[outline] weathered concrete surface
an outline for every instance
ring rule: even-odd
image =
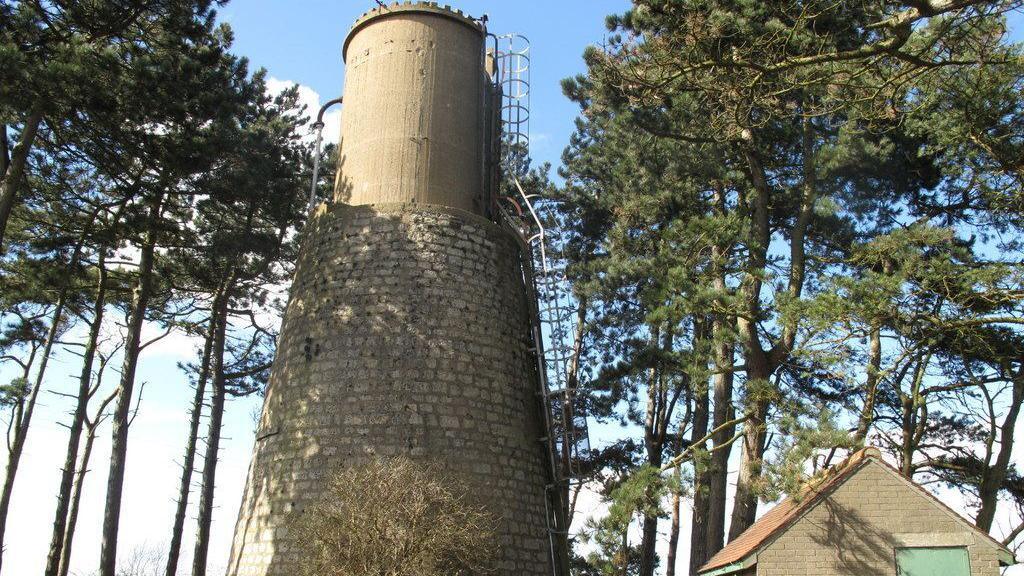
[[[955,517],[954,513],[938,506],[928,497],[877,462],[870,460],[864,467],[815,506],[763,550],[757,557],[756,576],[897,576],[895,549],[902,547],[967,547],[973,576],[997,576],[1000,572],[997,546]]]
[[[233,546],[228,575],[294,576],[298,559],[286,525],[321,494],[332,471],[373,457],[401,455],[438,463],[469,482],[472,492],[498,516],[501,554],[497,575],[530,576],[550,573],[544,509],[545,469],[532,357],[528,350],[528,314],[516,240],[488,220],[455,209],[404,204],[354,207],[337,205],[312,221],[300,257],[270,382]]]
[[[335,201],[353,205],[405,202],[444,205],[483,215],[486,208],[483,157],[484,146],[486,85],[483,54],[484,40],[482,28],[462,15],[430,6],[414,5],[377,9],[356,23],[345,45],[346,68],[339,162],[335,188]]]

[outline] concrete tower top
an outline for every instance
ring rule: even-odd
[[[334,201],[352,205],[411,203],[445,206],[483,215],[489,205],[486,150],[493,148],[494,99],[485,63],[485,26],[460,12],[431,3],[409,3],[377,8],[357,20],[345,42],[346,72]]]
[[[382,6],[366,12],[354,22],[343,45],[343,59],[347,62],[347,52],[350,41],[355,35],[357,31],[372,21],[397,14],[414,12],[438,15],[460,22],[474,29],[482,36],[486,33],[485,27],[477,20],[459,10],[453,8],[449,5],[440,5],[436,2],[415,2],[407,1],[403,3],[396,2],[386,7]]]

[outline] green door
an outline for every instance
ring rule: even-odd
[[[896,551],[898,572],[899,576],[970,576],[970,566],[968,553],[966,548],[901,548]]]

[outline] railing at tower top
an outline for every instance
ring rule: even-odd
[[[538,359],[540,390],[545,411],[546,442],[551,457],[552,489],[561,494],[569,485],[584,481],[580,463],[590,450],[587,422],[576,396],[574,353],[576,338],[575,307],[565,272],[565,249],[554,201],[526,191],[522,182],[529,180],[530,108],[530,48],[528,40],[520,35],[492,36],[492,50],[496,62],[495,85],[500,91],[501,149],[499,153],[502,183],[498,195],[498,212],[504,222],[517,231],[530,249],[533,269],[532,280],[537,306],[533,338]]]

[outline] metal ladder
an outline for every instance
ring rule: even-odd
[[[578,462],[589,450],[589,437],[586,417],[578,407],[575,382],[571,382],[573,348],[577,335],[573,319],[575,309],[565,272],[564,244],[553,201],[525,191],[520,181],[529,171],[530,65],[529,41],[522,35],[508,34],[500,36],[491,35],[496,63],[495,86],[500,92],[501,149],[499,155],[504,190],[500,190],[497,205],[499,218],[518,234],[524,245],[524,281],[529,292],[532,348],[537,363],[538,397],[543,415],[544,435],[540,440],[545,444],[550,474],[546,490],[546,516],[553,572],[557,576],[567,576],[567,565],[556,556],[567,554],[569,486],[585,481]]]

